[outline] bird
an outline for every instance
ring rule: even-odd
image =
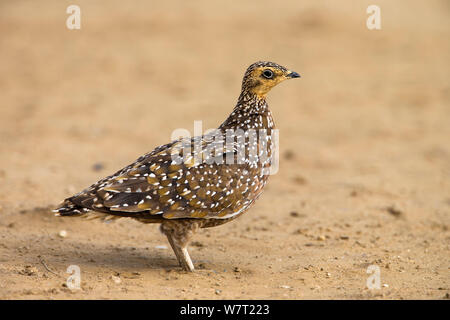
[[[161,232],[165,235],[175,254],[181,269],[194,272],[195,268],[186,247],[199,229],[218,226],[236,219],[248,210],[260,196],[270,174],[270,169],[274,162],[276,143],[272,136],[277,130],[265,96],[273,87],[287,79],[300,78],[299,74],[273,62],[261,61],[252,64],[246,69],[242,82],[241,91],[234,109],[226,119],[216,130],[193,137],[183,137],[156,148],[140,157],[136,161],[113,174],[102,179],[76,194],[66,199],[54,210],[56,216],[65,217],[84,216],[88,218],[99,218],[106,220],[128,217],[144,223],[159,223]]]

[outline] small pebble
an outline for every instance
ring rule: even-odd
[[[308,182],[307,181],[304,177],[300,176],[297,176],[293,178],[293,180],[296,184],[300,185],[304,185]]]
[[[99,162],[100,163],[96,163],[92,166],[92,170],[97,172],[103,170],[104,168],[104,164]]]
[[[25,268],[20,271],[19,274],[30,276],[33,276],[38,274],[38,269],[35,267],[30,265],[26,265]]]
[[[61,230],[58,234],[59,237],[63,238],[67,237],[67,231],[65,230]]]
[[[293,160],[291,159],[295,158],[295,153],[291,150],[287,150],[286,152],[285,150],[284,157],[284,158],[288,160]]]
[[[403,210],[402,212],[399,208],[398,210],[395,206],[390,206],[386,208],[386,211],[392,215],[396,217],[401,217],[399,216],[403,215]]]
[[[120,284],[121,282],[121,280],[119,276],[112,275],[111,278],[116,284]]]

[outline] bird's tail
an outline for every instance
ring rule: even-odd
[[[82,217],[89,220],[97,219],[107,223],[118,219],[123,218],[121,216],[111,215],[111,214],[93,211],[89,209],[76,204],[68,198],[62,202],[58,208],[51,211],[55,213],[55,216],[63,216]]]
[[[55,209],[51,211],[55,213],[55,216],[76,216],[83,215],[89,211],[89,209],[85,208],[74,203],[69,199],[64,200],[56,209]]]

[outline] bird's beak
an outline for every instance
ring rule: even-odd
[[[299,78],[300,76],[297,72],[289,71],[287,75],[285,76],[288,78]]]

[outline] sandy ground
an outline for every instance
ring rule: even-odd
[[[450,7],[447,1],[376,1],[381,8],[382,30],[370,32],[365,26],[367,1],[285,1],[282,6],[273,1],[246,1],[237,6],[228,1],[154,1],[76,1],[82,12],[82,30],[67,30],[65,8],[75,1],[0,1],[0,299],[323,299],[446,299],[450,292],[450,71]],[[303,78],[286,82],[272,91],[268,99],[280,132],[280,171],[270,179],[264,194],[251,210],[235,222],[200,232],[189,249],[198,271],[192,274],[182,272],[158,227],[124,219],[115,223],[57,218],[48,211],[63,199],[135,160],[138,156],[169,140],[174,128],[193,130],[194,120],[203,120],[204,129],[217,127],[234,107],[244,69],[256,60],[272,60],[299,72]],[[81,271],[81,290],[71,290],[65,287],[68,266],[77,264]],[[379,266],[381,290],[366,288],[368,266]]]

